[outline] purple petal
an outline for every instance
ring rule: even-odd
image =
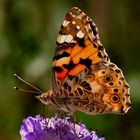
[[[44,118],[39,115],[38,115],[34,117],[36,118],[30,117],[23,119],[23,120],[20,131],[21,139],[22,140],[104,140],[104,138],[103,137],[99,138],[94,131],[90,132],[87,130],[85,125],[83,124],[77,125],[79,124],[74,124],[70,119],[69,117],[63,118],[65,119],[53,117],[49,119],[48,118]]]

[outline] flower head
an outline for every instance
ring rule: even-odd
[[[23,120],[20,131],[21,139],[22,140],[104,140],[104,138],[103,137],[99,138],[94,131],[90,132],[86,129],[85,125],[81,124],[80,125],[76,124],[73,123],[69,117],[61,118],[55,118],[53,117],[49,119],[50,118],[44,118],[39,115],[38,115],[33,118],[34,117],[29,117]]]

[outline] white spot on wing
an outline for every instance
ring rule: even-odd
[[[77,43],[77,41],[75,40],[73,40],[69,43]]]
[[[92,32],[89,32],[88,35],[90,38],[92,42],[95,38],[95,37]]]
[[[77,17],[77,18],[82,19],[83,15],[84,14],[79,14]]]
[[[70,23],[70,21],[64,20],[62,25],[65,27]]]
[[[101,42],[98,40],[97,39],[97,43],[100,45],[98,46],[102,46]]]
[[[57,38],[57,42],[60,42],[60,35],[61,37],[60,33]]]
[[[71,21],[73,22],[71,23],[75,25],[77,23],[75,21]]]
[[[66,35],[59,35],[59,40],[56,40],[60,43],[64,43],[65,39],[66,39]]]
[[[90,28],[91,29],[89,25],[89,24],[85,26],[86,31],[89,32]]]
[[[77,41],[73,40],[73,36],[70,34],[66,35],[58,35],[57,42],[61,44],[65,42],[68,43],[77,43],[75,42]]]
[[[69,34],[69,35],[66,36],[65,42],[70,43],[72,41],[73,37],[73,36]]]
[[[71,12],[70,13],[70,14],[72,17],[82,19],[83,15],[86,15],[84,13],[80,13],[78,16],[76,13],[76,15]],[[78,9],[77,8],[77,10],[78,10]]]
[[[75,35],[79,38],[83,38],[84,37],[84,33],[81,31],[80,31]]]
[[[79,31],[80,27],[78,24],[76,27]]]

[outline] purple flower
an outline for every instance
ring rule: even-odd
[[[80,125],[76,124],[73,123],[69,117],[61,118],[55,118],[53,117],[49,119],[48,118],[44,118],[39,115],[35,116],[35,118],[31,117],[29,117],[23,120],[20,131],[21,139],[22,140],[105,140],[104,136],[99,138],[94,131],[90,132],[86,129],[85,125],[81,124]]]

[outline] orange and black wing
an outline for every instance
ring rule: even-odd
[[[53,66],[52,71],[53,75],[52,79],[52,86],[54,93],[58,92],[59,88],[61,85],[64,79],[69,76],[75,76],[81,72],[85,70],[85,68],[90,68],[92,64],[96,64],[100,62],[109,61],[108,55],[107,54],[103,46],[100,42],[97,28],[96,26],[89,17],[78,8],[74,7],[67,13],[61,26],[58,37],[56,43],[57,43],[57,47],[56,47],[54,56],[53,61]]]

